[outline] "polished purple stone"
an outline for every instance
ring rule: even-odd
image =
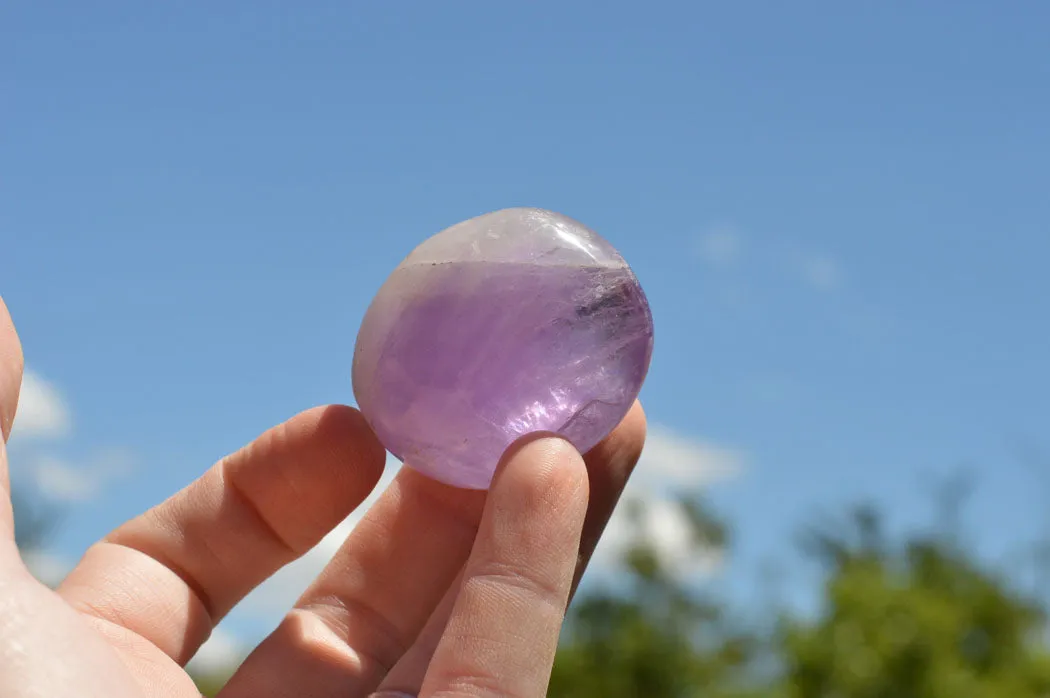
[[[405,464],[441,482],[472,489],[487,489],[502,452],[522,435],[539,431],[559,433],[584,452],[594,446],[620,422],[637,396],[649,367],[653,343],[653,323],[646,296],[626,262],[611,245],[587,227],[563,215],[539,209],[515,208],[492,212],[455,225],[424,241],[394,270],[369,306],[357,338],[352,371],[354,392],[360,409],[386,448]]]

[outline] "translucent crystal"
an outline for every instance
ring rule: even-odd
[[[354,391],[360,409],[386,448],[405,464],[441,482],[472,489],[487,489],[503,451],[522,435],[539,431],[559,433],[585,453],[609,433],[624,417],[641,388],[649,366],[653,343],[653,323],[647,299],[632,271],[617,251],[596,233],[568,217],[541,209],[517,208],[493,212],[459,223],[429,238],[404,259],[379,290],[366,313],[357,338],[352,371]]]

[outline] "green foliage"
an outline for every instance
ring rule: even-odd
[[[707,689],[714,686],[727,687],[736,684],[736,676],[750,654],[750,639],[722,631],[721,609],[717,604],[694,601],[683,598],[670,599],[659,607],[609,595],[596,595],[581,601],[574,609],[567,634],[569,638],[559,653],[552,677],[550,695],[568,698],[654,696],[728,696],[728,693],[714,693]]]
[[[870,513],[862,513],[854,524],[854,538],[821,536],[816,546],[829,568],[823,591],[825,603],[821,616],[813,621],[787,621],[780,636],[789,697],[799,698],[1041,698],[1050,694],[1050,657],[1042,640],[1046,621],[1039,605],[1017,592],[948,539],[915,537],[894,548],[877,538]]]
[[[215,698],[221,689],[226,684],[227,676],[196,676],[194,679],[198,689],[205,698]]]
[[[654,550],[639,540],[627,553],[623,564],[630,575],[630,590],[625,594],[596,593],[575,603],[568,618],[564,640],[553,670],[549,694],[561,698],[633,698],[639,696],[675,698],[745,698],[739,687],[753,649],[754,640],[732,629],[723,605],[688,588],[662,567]],[[694,526],[696,548],[725,542],[726,530],[697,500],[682,500],[683,513]],[[641,516],[634,503],[627,503],[629,514]]]
[[[1045,644],[1046,618],[1042,606],[1016,590],[963,547],[955,535],[915,536],[896,542],[885,540],[877,511],[861,507],[846,525],[834,524],[808,537],[808,551],[825,565],[821,612],[812,618],[785,616],[769,637],[751,637],[732,626],[724,606],[689,591],[660,568],[655,553],[640,546],[630,552],[625,562],[635,582],[629,594],[617,597],[593,596],[574,605],[548,693],[555,698],[642,697],[656,698],[1038,698],[1050,697],[1050,655]],[[694,524],[710,529],[714,520],[695,502],[688,504]],[[696,540],[720,540],[709,530]]]

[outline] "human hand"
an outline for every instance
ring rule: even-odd
[[[559,438],[528,438],[508,450],[489,492],[457,490],[403,468],[275,631],[254,650],[220,694],[221,698],[364,698],[376,691],[399,691],[415,697],[544,697],[567,603],[640,454],[645,432],[644,413],[637,403],[619,427],[584,458]],[[0,299],[0,667],[0,696],[7,698],[200,698],[184,667],[218,622],[252,589],[313,546],[366,499],[382,474],[386,454],[357,410],[344,406],[319,407],[299,414],[209,469],[198,481],[95,543],[55,592],[34,580],[22,562],[14,542],[6,453],[21,380],[23,355],[6,307]]]

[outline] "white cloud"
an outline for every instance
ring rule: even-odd
[[[804,257],[799,264],[799,270],[804,281],[814,288],[824,291],[833,290],[841,286],[844,281],[844,272],[840,263],[831,256],[820,254],[815,254]]]
[[[93,458],[83,462],[73,463],[53,455],[42,453],[31,454],[26,461],[27,468],[38,491],[49,499],[62,502],[83,502],[93,500],[102,494],[104,486],[114,479],[124,476],[131,471],[133,463],[131,455],[119,450],[102,451]]]
[[[116,449],[99,452],[91,460],[72,462],[54,455],[47,451],[48,444],[69,434],[72,422],[71,411],[65,398],[57,387],[33,371],[26,370],[23,375],[19,400],[10,444],[41,495],[56,501],[69,502],[83,502],[96,498],[108,480],[131,472],[133,461],[129,453]]]
[[[651,546],[664,568],[680,578],[711,574],[721,567],[722,550],[697,544],[694,527],[687,513],[678,500],[678,496],[702,489],[716,482],[737,476],[746,464],[744,454],[737,450],[686,437],[660,425],[650,425],[645,448],[624,497],[625,501],[613,515],[595,553],[589,576],[596,577],[610,576],[620,570],[623,557],[631,546],[641,543]],[[628,502],[639,504],[642,512],[638,520],[632,520]]]
[[[196,675],[205,676],[228,673],[232,669],[239,665],[247,655],[247,649],[238,638],[220,626],[214,629],[209,638],[198,650],[192,659],[187,663],[187,669]]]
[[[12,435],[20,439],[39,438],[57,438],[67,434],[71,426],[70,410],[64,397],[57,388],[34,372],[28,370],[24,372]]]
[[[737,475],[744,464],[745,458],[741,452],[697,439],[688,438],[658,424],[651,424],[648,429],[647,440],[640,460],[635,471],[635,478],[661,486],[684,487],[699,487]]]
[[[21,556],[26,566],[37,580],[51,587],[57,586],[73,567],[72,562],[68,559],[52,552],[37,549],[21,551]]]
[[[612,517],[596,550],[587,574],[589,580],[605,580],[618,578],[623,569],[624,556],[633,546],[641,544],[652,549],[663,570],[680,579],[712,575],[722,567],[723,551],[715,546],[706,546],[697,541],[694,527],[681,504],[670,495],[646,488],[639,488],[626,493],[625,500]],[[640,516],[635,520],[627,511],[630,504],[640,505]]]
[[[95,498],[99,493],[101,482],[97,474],[88,469],[75,467],[57,458],[50,456],[44,456],[36,459],[33,469],[33,476],[38,488],[44,495],[53,500],[69,502],[85,501]]]
[[[758,240],[750,256],[752,261],[770,260],[806,285],[821,291],[830,291],[841,287],[847,278],[841,262],[832,255],[819,251],[801,249],[799,245],[790,242],[778,244],[774,242]],[[727,269],[741,262],[744,250],[744,237],[734,226],[719,224],[710,228],[695,239],[694,252],[701,261],[712,267]],[[741,287],[732,287],[722,292],[732,300],[741,293]]]
[[[718,226],[699,236],[696,249],[697,253],[703,261],[714,266],[729,266],[737,260],[741,252],[742,243],[741,235],[731,228],[726,226]]]

